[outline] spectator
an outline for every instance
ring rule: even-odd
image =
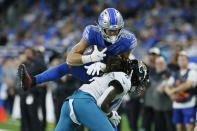
[[[21,123],[21,130],[24,131],[44,131],[45,125],[41,122],[40,121],[38,117],[38,108],[40,104],[39,100],[40,100],[38,88],[31,88],[33,89],[27,92],[23,92],[21,95],[21,100],[20,104],[21,108],[21,116],[22,114]],[[35,75],[44,71],[45,69],[46,71],[46,66],[42,63],[39,62],[41,61],[37,61],[34,56],[35,56],[34,52],[32,48],[26,48],[24,52],[24,53],[26,57],[26,61],[24,61],[25,66],[26,64],[27,69],[31,75]],[[43,115],[44,117],[44,114]]]
[[[159,57],[157,57],[155,61],[155,70],[156,70],[155,74],[150,76],[151,85],[154,89],[152,93],[153,99],[152,103],[153,103],[154,114],[155,128],[156,131],[174,131],[175,129],[171,121],[172,117],[172,103],[170,99],[166,94],[164,91],[164,88],[167,82],[167,78],[168,80],[170,76],[170,72],[168,71],[165,59],[161,56]]]
[[[41,128],[45,129],[46,127],[46,92],[47,94],[46,84],[42,84],[41,88],[37,88],[38,94],[39,104],[39,108],[41,108],[42,116],[42,120],[41,125],[42,123],[41,127],[42,126]],[[37,50],[34,51],[35,54],[34,59],[36,59],[38,62],[39,63],[43,66],[41,70],[45,70],[47,69],[46,66],[44,59],[44,49],[45,51],[44,47],[40,46],[42,47],[37,47]]]
[[[6,58],[3,65],[2,76],[2,83],[3,81],[2,87],[3,85],[6,89],[7,95],[7,97],[5,101],[5,106],[7,110],[7,112],[11,114],[12,113],[12,109],[14,100],[15,92],[14,88],[15,86],[14,81],[15,83],[15,77],[17,70],[17,64],[18,66],[16,58]]]
[[[149,65],[150,63],[149,67],[151,68],[155,68],[155,60],[159,55],[160,57],[160,49],[156,47],[154,47],[150,49],[149,52],[150,60]]]
[[[146,131],[151,131],[151,126],[154,121],[153,117],[154,115],[153,104],[154,99],[152,95],[152,92],[154,92],[155,88],[154,86],[150,86],[145,92],[144,103],[144,117],[143,121],[144,127]],[[160,50],[156,47],[149,49],[149,63],[148,61],[149,65],[148,66],[150,70],[150,76],[155,75],[155,59],[160,56]]]
[[[174,49],[173,47],[172,57],[170,59],[170,63],[169,61],[168,67],[170,70],[170,71],[174,72],[178,72],[179,71],[179,67],[177,62],[178,58],[178,56],[181,50],[182,50],[182,46],[178,45],[177,46],[176,45]]]
[[[187,54],[183,51],[182,50],[179,54],[178,59],[178,64],[180,68],[180,71],[176,73],[175,74],[174,76],[170,77],[170,78],[165,88],[165,90],[166,92],[173,101],[173,123],[177,125],[176,126],[177,131],[183,131],[185,126],[187,131],[192,131],[194,130],[195,114],[195,103],[196,99],[195,97],[192,93],[192,88],[196,86],[197,82],[197,72],[194,70],[188,68],[188,65],[189,63]]]

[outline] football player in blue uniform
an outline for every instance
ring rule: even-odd
[[[106,8],[100,15],[98,19],[98,25],[89,25],[84,29],[83,36],[79,43],[75,46],[73,48],[69,54],[67,58],[67,62],[54,67],[42,73],[35,76],[30,76],[27,71],[25,65],[20,65],[18,69],[18,73],[20,81],[21,87],[25,90],[34,86],[34,85],[49,81],[56,80],[67,74],[71,74],[82,81],[87,82],[92,78],[92,73],[93,75],[96,71],[98,75],[99,70],[101,70],[106,67],[104,63],[98,61],[106,61],[107,57],[119,54],[120,55],[128,58],[131,52],[137,45],[137,41],[135,35],[127,30],[123,29],[124,23],[122,16],[119,11],[113,8]],[[96,45],[104,47],[104,50],[100,51],[95,47],[93,52],[89,55],[83,55],[83,53],[89,45]]]
[[[119,54],[123,56],[128,57],[132,50],[136,47],[137,43],[136,38],[134,34],[124,29],[124,22],[122,16],[119,11],[113,8],[106,8],[100,15],[98,19],[98,25],[88,25],[83,32],[83,36],[79,43],[73,47],[67,58],[67,62],[54,67],[42,73],[32,77],[31,78],[26,70],[24,65],[20,65],[18,69],[19,75],[21,81],[21,87],[25,89],[30,88],[34,85],[53,80],[56,80],[67,74],[71,74],[81,80],[85,82],[92,78],[92,75],[88,75],[86,72],[88,71],[84,68],[84,64],[88,70],[91,63],[102,61],[102,60],[106,60],[108,56],[111,56]],[[101,51],[100,51],[95,47],[93,52],[89,55],[83,55],[84,50],[90,45],[99,45],[105,48]],[[94,72],[99,70],[101,68],[95,68],[91,68],[91,71],[87,70],[90,72]],[[106,66],[102,63],[98,63],[94,66]]]

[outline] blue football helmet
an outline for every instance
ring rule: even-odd
[[[119,11],[113,8],[108,8],[101,12],[101,13],[98,20],[99,27],[102,35],[104,39],[108,42],[112,43],[112,44],[118,41],[120,37],[122,30],[123,26],[124,28],[124,23],[123,18]],[[118,34],[119,35],[113,35],[111,36],[107,35],[105,31],[106,29],[109,30],[120,30]]]

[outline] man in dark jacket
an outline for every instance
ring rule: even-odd
[[[40,122],[39,118],[38,120],[38,107],[40,104],[39,94],[40,94],[38,89],[40,88],[32,88],[32,89],[26,92],[23,92],[21,95],[21,103],[20,101],[22,119],[21,120],[21,130],[24,131],[43,131],[45,130],[46,122],[46,114],[43,114],[44,118],[43,117],[43,122]],[[34,52],[32,48],[26,48],[24,52],[26,59],[26,60],[22,63],[26,65],[27,70],[32,76],[40,73],[47,69],[44,63],[36,59]],[[44,106],[45,108],[45,105],[41,105]]]

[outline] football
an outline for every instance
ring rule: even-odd
[[[92,53],[94,50],[94,45],[91,45],[87,47],[83,53],[83,55],[88,55],[92,54]],[[105,48],[104,47],[96,45],[98,50],[101,51]]]

